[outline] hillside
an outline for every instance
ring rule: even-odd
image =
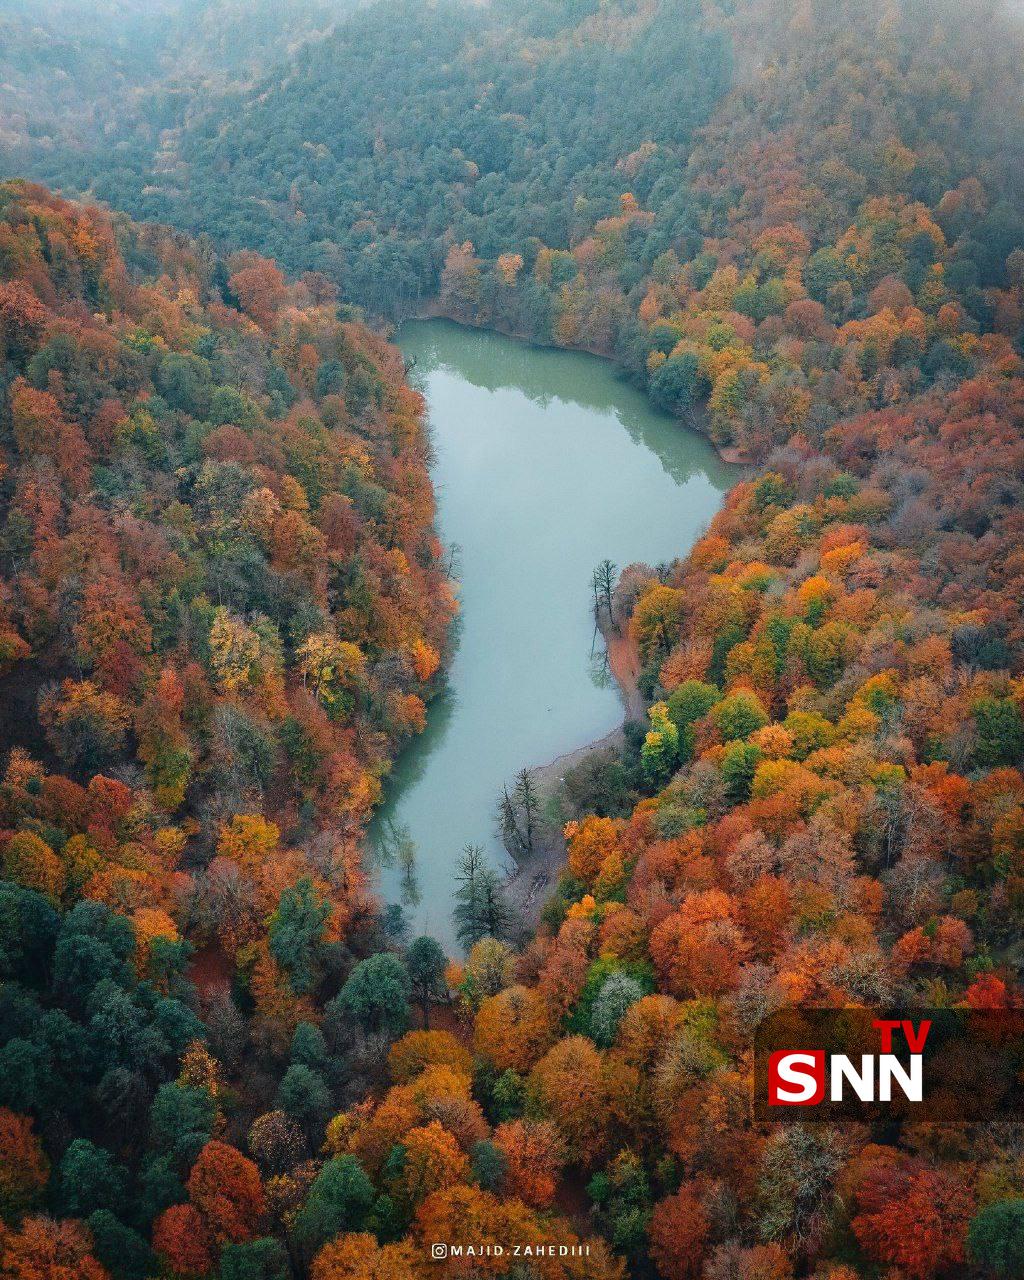
[[[796,428],[815,436],[863,403],[895,403],[974,368],[977,336],[1013,327],[1000,300],[1015,284],[1005,264],[1024,240],[1019,179],[1022,142],[1017,85],[1021,32],[996,3],[974,3],[968,41],[955,5],[806,4],[790,19],[765,2],[724,8],[683,0],[554,5],[518,2],[503,7],[376,5],[297,53],[284,73],[225,94],[197,88],[146,126],[156,89],[143,94],[115,152],[41,147],[27,138],[6,147],[7,163],[152,218],[210,234],[227,248],[258,247],[297,272],[318,268],[372,314],[399,315],[435,299],[450,316],[614,355],[660,404],[680,413],[707,401],[715,439],[761,455]],[[887,295],[892,279],[910,292]]]
[[[292,269],[322,269],[340,284],[351,301],[385,313],[435,292],[451,238],[474,240],[489,257],[522,250],[532,238],[568,248],[596,219],[616,210],[623,180],[615,165],[653,135],[666,150],[654,168],[681,171],[694,128],[704,122],[728,81],[728,50],[715,21],[702,19],[696,0],[602,6],[588,0],[484,6],[446,2],[426,7],[413,2],[371,7],[247,91],[198,94],[147,129],[135,123],[112,158],[80,146],[46,151],[27,140],[6,150],[7,162],[146,216],[212,235],[231,248],[260,244]],[[645,79],[651,88],[643,97],[622,96],[621,87]],[[161,97],[156,88],[139,102],[143,113]]]
[[[306,44],[327,35],[345,16],[360,7],[361,0],[287,0],[283,5],[262,0],[33,0],[6,0],[0,11],[0,146],[20,159],[12,168],[25,173],[28,156],[47,159],[58,153],[63,162],[83,147],[117,166],[136,141],[153,149],[163,129],[171,127],[199,93],[220,94],[252,83]]]
[[[360,856],[361,831],[400,743],[421,729],[454,607],[435,535],[421,399],[405,385],[397,351],[339,313],[329,283],[311,274],[291,285],[272,263],[250,252],[223,262],[177,235],[69,204],[30,184],[0,185],[0,471],[4,516],[0,539],[0,703],[7,747],[0,793],[0,1062],[0,1210],[6,1223],[39,1204],[48,1168],[54,1168],[45,1207],[65,1219],[90,1217],[92,1237],[77,1225],[29,1225],[17,1239],[0,1226],[0,1267],[57,1250],[97,1277],[88,1239],[117,1275],[151,1275],[150,1223],[185,1196],[184,1181],[204,1145],[214,1170],[255,1168],[235,1150],[251,1120],[283,1093],[292,1033],[319,1017],[357,963],[388,943]],[[299,1074],[300,1094],[325,1116],[341,1079]],[[282,1132],[304,1150],[297,1121]],[[338,1035],[353,1045],[341,1005]]]

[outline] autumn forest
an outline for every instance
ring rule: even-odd
[[[781,1009],[1024,1010],[1024,25],[999,0],[350,0],[0,1],[0,1280],[944,1280],[1024,1277],[1024,1135],[1014,1122],[767,1122],[755,1112],[752,1040]],[[423,394],[392,339],[401,320],[424,314],[605,358],[684,431],[702,431],[738,469],[722,508],[693,546],[660,564],[601,565],[593,578],[595,624],[636,673],[629,718],[613,749],[586,756],[544,797],[525,768],[498,809],[509,853],[526,859],[540,826],[561,854],[560,872],[530,916],[471,846],[451,887],[456,948],[417,931],[378,891],[364,838],[402,754],[427,725],[458,646],[458,567],[434,502],[432,433]],[[488,1247],[436,1261],[436,1241]]]

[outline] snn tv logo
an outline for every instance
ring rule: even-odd
[[[772,1013],[758,1025],[753,1038],[753,1098],[755,1118],[772,1123],[901,1122],[973,1123],[994,1120],[1024,1123],[1024,1008],[972,1009],[967,1006],[871,1009],[858,1006],[827,1009],[788,1007]]]
[[[767,1076],[768,1104],[774,1107],[804,1107],[821,1105],[827,1094],[831,1103],[850,1101],[850,1094],[862,1103],[892,1102],[894,1085],[908,1102],[921,1103],[924,1098],[924,1049],[931,1026],[931,1020],[922,1020],[917,1026],[909,1019],[874,1019],[871,1026],[879,1032],[880,1052],[859,1054],[859,1064],[847,1053],[827,1053],[822,1049],[779,1050],[769,1054]],[[904,1038],[909,1055],[905,1064],[894,1051],[894,1037],[897,1033]]]

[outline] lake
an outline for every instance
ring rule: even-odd
[[[500,866],[508,861],[496,833],[495,807],[501,789],[522,767],[542,764],[611,732],[624,714],[616,687],[607,678],[593,618],[591,576],[599,561],[660,563],[687,552],[717,510],[737,471],[720,460],[705,438],[657,411],[605,361],[590,355],[535,347],[507,337],[434,319],[404,323],[396,338],[428,403],[434,447],[440,537],[455,550],[461,614],[446,689],[429,707],[427,729],[404,751],[386,785],[386,799],[370,829],[371,846],[381,860],[380,887],[385,900],[404,904],[412,935],[427,931],[454,952],[451,919],[454,865],[467,842],[483,845]]]

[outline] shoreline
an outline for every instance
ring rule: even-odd
[[[605,644],[610,669],[622,703],[622,718],[619,724],[602,737],[528,769],[541,797],[541,810],[556,793],[567,772],[592,757],[621,751],[626,722],[646,722],[647,704],[636,685],[640,672],[639,656],[628,635],[599,620],[597,625]],[[517,861],[509,856],[511,865],[502,882],[506,899],[521,924],[524,936],[532,935],[539,923],[541,913],[566,864],[567,852],[561,828],[542,823],[532,852]],[[423,302],[414,310],[389,326],[388,337],[394,343],[399,326],[406,321],[444,320],[465,329],[498,334],[540,350],[571,351],[610,362],[621,377],[626,375],[611,353],[580,344],[558,345],[502,325],[457,318],[447,313],[436,297]],[[684,417],[665,414],[679,426],[704,437],[721,460],[743,472],[754,464],[738,447],[719,445],[711,436],[706,405],[691,409]]]
[[[636,684],[640,671],[639,656],[628,635],[598,624],[608,655],[609,667],[618,689],[623,711],[621,723],[602,737],[528,770],[540,794],[542,808],[557,791],[567,772],[589,758],[619,751],[623,743],[625,723],[645,719],[646,704]],[[525,932],[533,934],[539,924],[541,913],[564,869],[567,857],[566,843],[560,826],[552,827],[545,822],[540,829],[533,851],[516,862],[502,882],[506,900],[517,916]]]
[[[399,321],[390,322],[389,341],[394,342],[398,328],[407,321],[423,321],[442,319],[466,329],[499,334],[541,350],[570,351],[588,355],[609,362],[624,377],[625,373],[612,353],[582,344],[564,345],[541,341],[537,337],[494,323],[486,323],[454,317],[444,310],[437,299],[432,299]],[[693,409],[683,418],[670,413],[665,414],[684,428],[694,431],[705,438],[722,461],[740,468],[752,467],[754,461],[737,446],[717,444],[710,433],[705,405]]]

